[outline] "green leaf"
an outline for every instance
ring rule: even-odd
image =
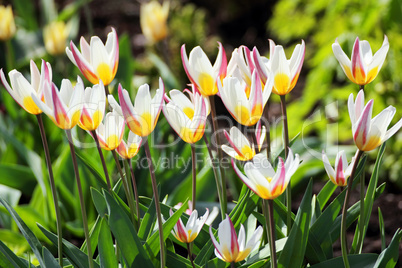
[[[108,213],[107,206],[104,196],[97,190],[95,188],[91,187],[90,189],[94,205],[99,215],[100,216],[102,217]]]
[[[153,53],[149,53],[148,56],[149,60],[153,63],[158,70],[167,88],[180,88],[180,85],[177,80],[175,76],[171,71],[164,61],[160,59],[157,55]]]
[[[383,251],[381,253],[376,262],[374,266],[374,268],[390,268],[395,267],[398,260],[399,254],[399,246],[402,236],[402,230],[398,229],[392,239],[388,247]]]
[[[383,251],[385,249],[386,245],[386,241],[385,232],[383,216],[381,210],[379,206],[378,208],[379,224],[380,231],[381,237],[381,250]]]
[[[78,248],[67,240],[63,239],[63,253],[71,263],[74,267],[86,268],[89,267],[88,260],[88,256]],[[55,245],[57,245],[57,236],[51,232],[47,230],[42,226],[38,224],[39,229],[43,232],[48,239]],[[93,262],[94,266],[94,267],[99,268],[99,265],[95,262]]]
[[[21,26],[26,29],[32,31],[37,29],[38,27],[37,23],[36,18],[34,3],[30,1],[18,0],[13,0],[14,6],[17,12],[19,18],[21,18]]]
[[[370,254],[349,255],[348,256],[349,263],[351,267],[368,268],[372,268],[378,256],[377,254],[373,254],[369,253]],[[318,264],[312,265],[311,268],[335,268],[344,267],[344,265],[342,257],[338,257]]]
[[[155,220],[156,214],[156,210],[154,200],[154,198],[152,198],[152,200],[141,222],[141,224],[140,228],[138,232],[138,235],[140,239],[145,241],[149,236],[152,230],[153,223]]]
[[[100,171],[101,169],[100,165],[94,159],[91,155],[87,154],[82,150],[75,150],[75,152],[78,158],[78,161],[88,169],[94,176],[100,184],[102,188],[107,189],[107,186],[105,177],[104,173]]]
[[[170,251],[167,251],[166,258],[166,267],[185,268],[192,268],[191,262],[187,259],[181,256]],[[195,264],[195,267],[201,267],[199,266]]]
[[[297,268],[301,267],[303,262],[306,249],[312,210],[311,212],[312,188],[312,180],[310,180],[305,193],[302,201],[299,208],[294,222],[287,241],[283,250],[278,260],[278,267],[297,267]]]
[[[110,230],[107,224],[107,220],[103,218],[101,221],[101,227],[100,229],[98,241],[99,241],[98,246],[100,262],[100,266],[102,267],[109,268],[117,267],[118,265],[116,257],[115,252],[113,241],[110,231]]]
[[[27,267],[7,246],[0,240],[0,267]]]
[[[8,211],[13,218],[22,234],[23,234],[25,238],[28,242],[31,248],[39,262],[42,267],[46,267],[42,258],[42,249],[43,247],[39,241],[34,234],[28,227],[21,219],[20,217],[11,206],[0,197],[0,201],[3,205]]]
[[[21,165],[7,164],[0,164],[0,184],[19,190],[25,195],[31,196],[33,190],[36,185],[35,177],[31,169],[27,167]]]
[[[140,241],[128,216],[117,202],[109,193],[104,190],[103,193],[106,199],[108,207],[109,220],[108,221],[109,226],[113,234],[117,241],[123,257],[127,263],[128,267],[135,267],[139,263],[141,263],[142,267],[154,267],[148,255],[142,246]]]
[[[60,266],[56,259],[54,257],[46,247],[43,247],[43,259],[46,266],[44,267],[60,268]]]
[[[328,181],[321,190],[317,196],[317,201],[319,202],[321,210],[323,210],[326,204],[330,198],[337,187],[335,184],[330,181]]]

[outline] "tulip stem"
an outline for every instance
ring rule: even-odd
[[[85,1],[83,6],[86,20],[87,28],[88,26],[88,31],[91,36],[95,33],[94,32],[92,21],[92,18],[91,11],[89,7],[89,1],[91,0],[86,0],[88,1]]]
[[[211,108],[211,119],[213,126],[213,130],[215,135],[216,141],[216,145],[218,156],[218,163],[221,175],[221,207],[222,219],[226,213],[227,209],[227,200],[226,185],[226,181],[223,166],[222,168],[221,162],[223,157],[222,155],[221,144],[219,135],[218,130],[218,126],[216,116],[216,111],[214,99],[214,95],[210,96],[209,95],[209,99]]]
[[[223,206],[221,192],[221,187],[219,179],[218,171],[215,166],[214,163],[213,159],[214,159],[210,145],[208,140],[206,136],[204,135],[203,134],[203,138],[207,147],[210,159],[211,159],[211,164],[214,175],[217,188],[218,197],[221,209],[221,215],[223,221],[224,219],[225,214],[222,213],[223,211]]]
[[[364,211],[365,207],[364,201],[365,197],[365,183],[364,172],[362,172],[360,176],[360,208],[359,227],[359,232],[360,234],[358,238],[358,244],[357,242],[356,252],[360,254],[362,250],[364,239],[364,231],[365,215]]]
[[[123,182],[123,184],[125,191],[126,196],[129,207],[132,220],[133,224],[136,224],[136,221],[134,213],[134,206],[133,199],[129,185],[129,182],[128,173],[126,173],[126,176],[124,176],[117,154],[115,150],[112,150],[112,152],[118,171]]]
[[[364,85],[359,85],[359,89],[361,90],[364,90]]]
[[[345,198],[342,210],[341,231],[341,242],[342,256],[345,267],[346,268],[350,268],[350,265],[347,257],[348,253],[347,245],[346,232],[346,227],[347,209],[350,193],[357,166],[360,159],[363,153],[363,151],[359,150],[356,157],[347,186]]]
[[[132,185],[134,190],[134,194],[136,205],[135,203],[136,207],[137,220],[138,230],[140,227],[140,215],[139,200],[138,191],[137,187],[134,173],[131,161],[130,159],[125,160],[126,174],[130,173],[131,175]]]
[[[276,246],[275,245],[275,226],[274,219],[273,200],[267,200],[263,199],[263,213],[266,220],[267,234],[268,239],[270,246],[271,264],[271,268],[276,268],[277,266]]]
[[[102,152],[97,134],[95,130],[91,131],[91,132],[96,144],[98,152],[100,156],[101,161],[105,176],[107,184],[108,189],[110,193],[112,192],[112,188],[108,172],[104,157]]]
[[[74,171],[76,179],[79,196],[79,198],[81,209],[82,216],[83,220],[83,224],[84,232],[87,244],[88,259],[89,265],[90,268],[93,268],[93,263],[91,245],[88,227],[87,217],[84,199],[83,197],[82,188],[79,172],[74,148],[73,141],[71,133],[71,130],[68,129],[64,131],[66,132],[70,148],[71,156],[73,164]]]
[[[149,144],[148,140],[144,143],[144,147],[147,159],[151,177],[152,187],[155,200],[155,204],[158,223],[159,234],[160,246],[160,252],[161,268],[165,268],[165,248],[163,234],[163,229],[161,216],[161,212],[159,200],[159,196],[157,186],[154,167],[152,161],[151,153],[149,148]]]
[[[286,160],[287,159],[289,151],[289,142],[288,123],[287,119],[286,100],[286,95],[282,95],[280,96],[283,121],[284,145],[285,155]],[[291,219],[291,212],[292,214],[291,207],[291,199],[292,201],[291,194],[291,183],[290,180],[286,189],[286,195],[287,215],[287,235],[289,235],[292,224]]]
[[[233,262],[231,262],[231,268],[235,268],[235,263]]]
[[[14,49],[10,38],[9,40],[5,41],[6,53],[6,65],[8,70],[6,71],[10,72],[14,67]]]
[[[196,208],[196,154],[194,144],[190,144],[191,148],[192,167],[192,196],[193,210],[197,209]]]
[[[55,209],[56,219],[57,230],[58,240],[58,252],[59,264],[62,268],[63,266],[62,243],[62,231],[61,218],[60,209],[58,204],[58,200],[56,187],[53,173],[49,150],[46,136],[42,118],[40,113],[36,115],[36,116],[38,123],[42,140],[45,156],[47,166],[48,170],[51,189]]]
[[[195,268],[194,260],[193,259],[192,252],[191,248],[190,243],[186,243],[188,252],[189,259],[193,267],[194,268]]]
[[[268,106],[269,100],[268,100],[265,106],[264,111],[264,115],[266,122],[265,120],[266,134],[266,138],[267,154],[267,158],[270,163],[272,163],[271,160],[271,154],[270,137],[270,132],[269,115],[269,108]]]

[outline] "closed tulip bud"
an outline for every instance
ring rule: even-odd
[[[141,5],[140,12],[140,23],[142,31],[147,40],[151,43],[155,43],[162,40],[166,37],[168,32],[167,21],[169,10],[169,2],[164,2],[162,6],[158,1],[151,1]]]
[[[67,25],[62,21],[54,21],[49,24],[45,27],[43,31],[43,35],[45,47],[48,53],[54,56],[57,55],[63,54],[65,50],[67,38],[69,33],[69,29]]]
[[[14,18],[11,6],[9,4],[6,8],[5,6],[0,6],[0,40],[5,41],[10,39],[14,36],[16,29]]]

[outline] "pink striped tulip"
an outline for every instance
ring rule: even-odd
[[[207,221],[209,215],[209,211],[207,208],[206,211],[204,215],[199,218],[198,219],[198,214],[197,210],[193,210],[191,213],[186,225],[185,226],[180,218],[178,222],[177,222],[172,231],[172,233],[176,239],[183,243],[189,243],[193,242],[198,235],[206,221]],[[174,214],[171,208],[170,213],[170,217]]]
[[[225,153],[234,158],[241,161],[248,161],[252,159],[255,155],[254,144],[252,145],[251,146],[249,141],[237,127],[233,126],[230,130],[230,134],[225,130],[224,129],[224,134],[229,143],[230,146],[224,145],[220,146]]]
[[[335,168],[333,168],[329,162],[327,155],[323,152],[322,157],[325,169],[330,179],[335,185],[340,186],[345,186],[347,185],[347,181],[351,173],[354,163],[355,159],[353,156],[351,163],[348,165],[347,159],[344,151],[343,150],[339,152],[338,151],[335,162]]]
[[[98,128],[95,130],[99,140],[100,146],[104,149],[110,151],[117,149],[120,144],[121,144],[124,132],[125,125],[124,122],[124,118],[115,112],[110,112],[105,115],[104,122],[100,124]]]
[[[254,47],[253,54],[255,65],[263,81],[266,81],[268,77],[273,76],[274,82],[272,92],[278,95],[286,95],[295,87],[304,61],[305,51],[305,44],[303,39],[301,44],[297,44],[290,59],[288,61],[283,48],[281,45],[277,45],[271,40],[269,40],[270,46],[270,58],[269,60],[264,57],[261,57],[257,49]]]
[[[70,43],[70,49],[66,47],[66,53],[69,58],[80,70],[83,75],[93,84],[98,84],[100,79],[105,86],[109,85],[115,77],[117,71],[119,59],[119,49],[117,33],[113,27],[111,32],[109,33],[105,45],[98,36],[92,36],[89,45],[83,36],[80,40],[81,53],[72,41]]]
[[[263,232],[262,226],[259,226],[248,240],[246,244],[246,233],[243,225],[241,225],[238,237],[237,235],[232,222],[228,216],[226,216],[226,219],[219,224],[218,231],[219,243],[216,239],[212,232],[212,228],[210,226],[210,235],[215,248],[215,255],[222,260],[229,263],[234,263],[239,262],[245,259],[260,243]]]
[[[52,81],[52,72],[51,65],[43,60],[42,61],[41,72],[37,67],[34,61],[31,59],[30,66],[31,78],[31,82],[28,82],[26,78],[19,72],[15,70],[15,69],[9,72],[11,87],[7,81],[2,69],[0,70],[0,74],[1,80],[4,86],[8,92],[19,105],[25,110],[29,113],[34,115],[41,114],[42,110],[37,106],[33,100],[31,95],[35,95],[38,98],[43,100],[43,95],[45,84],[51,85]]]
[[[240,46],[239,48],[235,48],[233,52],[230,60],[227,67],[227,76],[234,76],[242,79],[247,84],[248,88],[248,96],[249,92],[251,86],[252,74],[255,68],[253,60],[253,53],[245,46]]]
[[[266,130],[265,126],[262,126],[261,128],[261,119],[257,124],[255,129],[255,133],[257,145],[258,147],[258,151],[261,151],[264,141],[266,137]]]
[[[31,95],[34,102],[59,128],[67,130],[72,129],[78,122],[80,118],[83,106],[84,86],[82,79],[78,76],[76,86],[73,86],[70,80],[66,79],[62,80],[60,91],[59,91],[54,83],[52,85],[47,83],[44,88],[44,102],[34,94]]]
[[[344,72],[349,79],[354,83],[361,85],[365,85],[369,83],[374,80],[381,68],[385,60],[387,53],[389,49],[389,45],[387,36],[384,36],[384,40],[382,45],[380,49],[373,55],[369,42],[365,40],[360,41],[358,37],[356,39],[353,48],[351,59],[351,61],[345,53],[336,39],[335,42],[332,46],[333,50],[335,56],[339,62]]]
[[[87,87],[85,90],[84,100],[82,112],[80,120],[78,124],[81,128],[88,131],[92,131],[98,128],[99,124],[102,122],[104,115],[105,111],[106,99],[104,86],[101,80],[100,83],[91,87]]]
[[[137,135],[130,131],[128,137],[127,142],[124,141],[124,138],[116,149],[117,153],[123,158],[126,159],[130,159],[134,157],[139,151],[141,145],[142,139],[141,137]]]
[[[201,139],[204,133],[206,124],[207,114],[207,101],[201,95],[196,92],[192,95],[193,99],[191,100],[184,95],[181,91],[175,90],[170,90],[170,99],[165,93],[165,98],[166,104],[164,103],[162,110],[168,122],[179,136],[186,142],[192,144]]]
[[[292,152],[289,148],[289,154],[285,163],[280,156],[277,170],[275,171],[266,157],[266,155],[258,154],[253,158],[253,162],[247,162],[244,167],[245,175],[241,172],[232,159],[232,165],[235,171],[242,181],[254,192],[263,199],[275,199],[284,192],[289,182],[291,177],[297,169],[300,163],[298,153],[294,157]]]
[[[402,127],[402,119],[397,122],[392,128],[387,131],[387,129],[393,118],[396,112],[396,107],[390,106],[383,110],[382,112],[372,119],[373,100],[370,100],[364,107],[364,94],[363,90],[360,90],[354,103],[353,94],[350,94],[348,101],[348,108],[352,126],[352,132],[355,143],[359,150],[364,151],[371,151],[379,146],[397,132]]]
[[[219,46],[219,52],[216,60],[213,66],[212,65],[204,51],[198,46],[193,49],[190,53],[188,59],[186,50],[183,44],[181,50],[181,55],[184,69],[187,75],[191,82],[200,93],[201,95],[205,96],[209,96],[214,95],[218,93],[218,88],[217,83],[226,73],[226,55],[224,50],[222,44],[218,42]]]
[[[261,83],[258,73],[255,70],[252,75],[250,93],[248,97],[246,91],[247,84],[235,77],[226,77],[223,81],[223,86],[218,80],[218,86],[222,101],[233,118],[242,125],[249,126],[255,125],[260,120],[266,103],[271,93],[273,80],[269,78],[269,82],[265,86],[263,91]]]
[[[160,77],[159,82],[159,89],[157,89],[155,94],[153,98],[151,98],[149,85],[145,84],[139,87],[138,92],[135,99],[134,104],[131,101],[128,92],[119,84],[118,94],[121,107],[121,111],[124,116],[127,125],[129,129],[137,135],[144,137],[148,136],[154,129],[161,111],[163,103],[163,97],[165,92],[165,88],[162,80]]]

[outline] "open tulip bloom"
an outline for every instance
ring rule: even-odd
[[[300,163],[298,153],[294,157],[290,148],[289,153],[285,163],[281,157],[279,157],[279,162],[276,172],[269,162],[266,156],[262,154],[258,154],[253,158],[253,162],[247,162],[244,167],[245,175],[241,172],[232,158],[232,165],[236,173],[245,184],[254,192],[263,199],[271,200],[276,198],[284,192],[289,182],[291,177],[297,169]]]
[[[189,243],[193,242],[196,237],[197,237],[203,226],[207,220],[209,215],[209,211],[207,208],[206,211],[204,215],[199,218],[198,219],[198,214],[197,210],[193,210],[191,213],[186,225],[185,226],[180,218],[174,227],[172,231],[172,233],[177,240],[184,243]],[[172,208],[170,211],[170,216],[174,215],[173,214]]]
[[[198,46],[192,49],[188,59],[186,50],[184,45],[182,45],[181,50],[181,55],[184,69],[187,75],[191,82],[200,93],[204,96],[209,96],[214,95],[218,93],[217,81],[221,79],[221,74],[226,71],[226,56],[225,52],[221,43],[219,43],[219,51],[215,62],[213,66],[212,65],[204,51]]]
[[[340,186],[345,186],[347,185],[347,181],[350,175],[354,165],[355,157],[353,157],[351,162],[348,166],[348,162],[344,151],[343,150],[339,152],[338,151],[335,162],[335,168],[332,167],[328,159],[327,155],[323,152],[322,157],[325,169],[330,179],[335,185]]]
[[[335,42],[332,46],[334,55],[335,55],[347,77],[354,83],[363,86],[369,83],[374,80],[381,68],[385,60],[387,53],[389,49],[389,45],[387,36],[384,36],[384,40],[382,45],[380,49],[373,55],[369,42],[365,40],[360,41],[358,37],[356,39],[353,48],[351,59],[351,61],[345,53],[336,39]]]
[[[240,80],[236,77],[226,77],[223,81],[223,86],[218,80],[218,86],[222,101],[233,118],[242,125],[249,126],[255,125],[260,120],[266,103],[271,93],[273,80],[271,78],[265,85],[264,91],[262,88],[261,82],[258,74],[255,70],[252,75],[252,79],[249,97],[246,92],[247,85],[244,81]]]
[[[234,158],[241,161],[248,161],[252,159],[255,155],[254,144],[252,145],[251,146],[249,141],[237,127],[233,126],[230,130],[230,134],[225,130],[224,129],[224,134],[230,145],[230,146],[224,145],[220,146],[225,153]]]
[[[269,40],[270,46],[270,58],[269,60],[263,57],[262,58],[255,47],[253,50],[253,54],[255,65],[263,81],[267,80],[272,75],[274,80],[272,92],[278,95],[286,95],[295,87],[304,61],[305,51],[305,44],[303,39],[301,44],[297,44],[290,59],[286,59],[285,51],[281,45],[277,45],[271,40]]]
[[[355,143],[359,150],[364,151],[370,151],[376,148],[386,141],[400,129],[402,125],[402,119],[397,122],[392,128],[387,131],[387,129],[392,120],[396,111],[395,107],[391,106],[388,107],[372,119],[373,100],[370,100],[364,107],[364,94],[363,90],[360,90],[354,103],[353,98],[353,93],[349,95],[348,103],[348,107],[350,118],[351,119],[353,136]]]
[[[121,111],[124,116],[127,125],[130,130],[136,134],[142,137],[146,137],[153,131],[155,127],[162,108],[163,102],[163,97],[165,92],[165,88],[163,82],[161,78],[159,78],[159,89],[157,89],[155,94],[153,98],[151,98],[150,89],[148,84],[145,84],[139,87],[138,92],[135,98],[134,106],[127,91],[119,84],[118,93],[121,107]],[[113,109],[119,110],[119,108],[117,107]],[[111,103],[111,104],[113,108],[113,104]]]
[[[80,70],[83,75],[93,84],[98,84],[101,79],[104,85],[109,85],[115,77],[117,71],[119,58],[119,49],[117,33],[113,27],[111,32],[109,33],[105,45],[98,36],[92,36],[89,45],[83,36],[80,40],[81,53],[72,41],[70,43],[70,49],[66,47],[66,53],[69,58]]]
[[[170,90],[170,99],[165,93],[165,98],[166,104],[164,104],[162,109],[166,119],[178,135],[186,142],[192,144],[201,139],[204,134],[207,116],[207,101],[198,92],[194,93],[192,101],[181,92],[177,90]]]
[[[123,158],[126,159],[130,159],[134,157],[138,152],[140,148],[142,140],[143,139],[139,136],[130,131],[128,137],[127,142],[124,141],[124,138],[116,149],[117,153]]]
[[[69,79],[64,79],[62,81],[60,91],[59,91],[54,83],[50,84],[46,83],[44,89],[44,102],[33,93],[31,96],[36,105],[61,129],[70,130],[77,124],[80,118],[83,105],[84,87],[83,80],[79,77],[77,77],[77,82],[74,87]]]
[[[105,111],[106,99],[103,82],[101,80],[98,84],[91,87],[87,87],[85,90],[84,100],[82,112],[80,120],[78,124],[81,128],[88,131],[92,131],[98,128],[99,124],[102,122],[104,115]]]
[[[262,226],[259,226],[248,240],[246,244],[246,233],[243,225],[241,225],[238,237],[237,235],[232,222],[226,214],[226,219],[219,224],[218,231],[219,243],[212,232],[212,228],[210,226],[210,235],[215,248],[215,255],[222,260],[229,263],[235,263],[244,260],[260,243],[263,232]]]
[[[253,70],[254,71],[255,67],[253,62],[253,58],[252,53],[246,46],[239,46],[241,47],[235,49],[232,53],[232,55],[227,67],[227,75],[230,76],[240,76],[246,83],[248,87],[249,90],[251,86],[251,79]]]
[[[42,113],[42,111],[35,103],[32,98],[32,95],[34,95],[39,99],[43,99],[44,90],[45,84],[51,85],[52,81],[52,72],[51,65],[43,60],[42,61],[41,72],[37,67],[34,61],[31,60],[30,64],[31,82],[28,82],[26,78],[19,72],[15,70],[15,69],[9,72],[11,87],[7,81],[2,69],[0,70],[0,74],[1,80],[4,86],[8,92],[19,105],[25,110],[29,113],[36,115]]]
[[[96,133],[99,140],[100,146],[104,149],[109,151],[114,150],[121,144],[124,132],[125,125],[124,122],[124,118],[115,112],[110,112],[106,114],[103,124],[102,122],[96,130]]]

